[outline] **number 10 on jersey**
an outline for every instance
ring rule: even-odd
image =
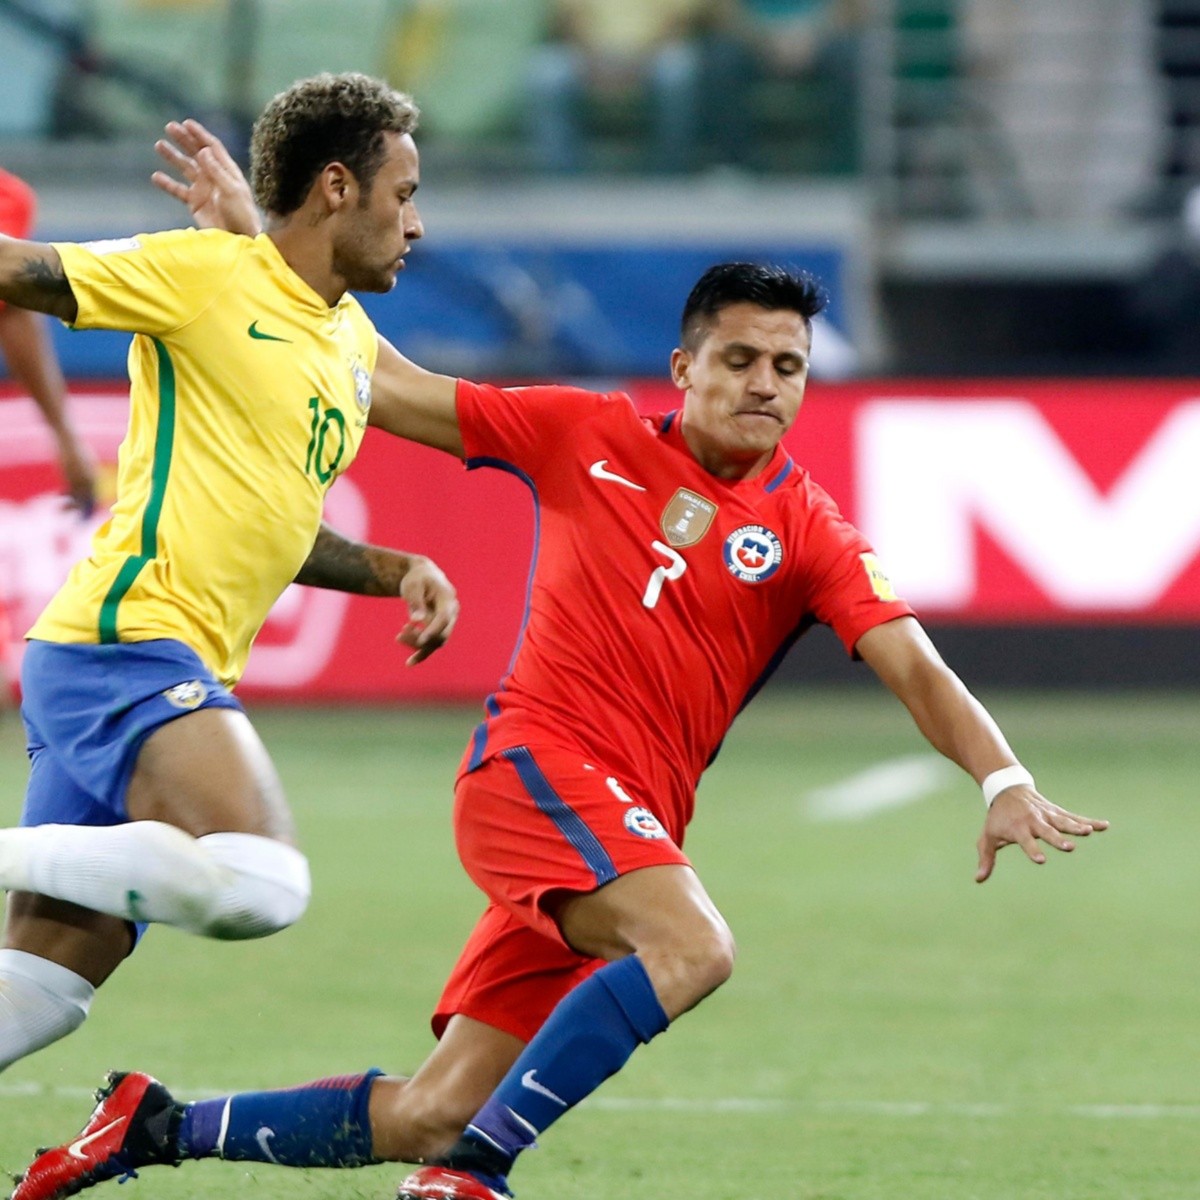
[[[320,484],[327,484],[336,472],[346,449],[346,425],[344,416],[337,408],[331,407],[322,416],[319,397],[314,396],[309,399],[308,404],[312,414],[310,436],[306,453],[305,474],[314,474]],[[331,428],[336,428],[338,441],[336,451],[327,462],[326,458],[332,438]]]

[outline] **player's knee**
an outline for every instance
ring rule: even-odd
[[[134,886],[127,890],[131,919],[167,923],[194,933],[203,933],[225,882],[220,864],[204,850],[197,839],[174,825],[156,821],[137,821],[113,830],[110,835],[118,845],[120,853],[132,856],[138,867]]]
[[[95,989],[85,979],[66,968],[32,954],[12,949],[0,949],[0,1070],[73,1032],[86,1019]]]
[[[679,930],[665,943],[639,950],[639,954],[665,1011],[672,1020],[692,1007],[727,981],[732,973],[737,950],[731,932],[723,922],[707,921],[701,925]]]
[[[305,913],[311,894],[311,880],[307,858],[296,848],[270,838],[240,833],[223,832],[202,836],[197,842],[219,873],[219,885],[211,896],[199,934],[224,940],[241,940],[268,936],[294,924]]]
[[[723,922],[712,926],[691,948],[692,968],[699,998],[709,994],[728,981],[732,974],[736,955],[736,947],[731,931]]]
[[[681,975],[685,977],[696,1000],[703,998],[727,981],[731,976],[736,955],[736,948],[730,928],[718,916],[705,914],[704,919],[683,924],[674,932],[669,950]]]

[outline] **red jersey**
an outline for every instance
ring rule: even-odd
[[[36,199],[33,190],[17,177],[0,168],[0,234],[21,240],[28,239],[32,231],[36,213]],[[0,312],[5,308],[5,303],[0,300]]]
[[[470,771],[494,753],[520,745],[570,747],[617,777],[636,802],[652,809],[679,845],[694,805],[694,789],[735,717],[801,634],[818,621],[831,626],[850,653],[865,631],[913,611],[893,594],[865,539],[780,445],[764,470],[750,480],[724,481],[708,473],[694,458],[681,435],[681,413],[640,417],[628,396],[560,387],[500,388],[459,381],[456,407],[469,467],[492,466],[513,472],[533,489],[537,527],[526,617],[514,659],[464,757],[462,771]]]
[[[36,211],[36,200],[32,189],[17,177],[0,169],[0,234],[23,240],[28,238],[32,230]]]

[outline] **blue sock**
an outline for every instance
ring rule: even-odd
[[[669,1022],[639,957],[631,956],[604,966],[561,1000],[469,1126],[447,1160],[449,1165],[478,1172],[493,1186],[504,1179],[517,1155],[534,1144],[537,1136],[623,1066],[639,1044],[645,1043],[666,1029]]]
[[[294,1167],[358,1167],[374,1163],[368,1105],[373,1080],[383,1072],[373,1068],[364,1074],[333,1077],[286,1090],[245,1093],[187,1104],[178,1133],[178,1147],[181,1158],[217,1157],[232,1161],[265,1162]]]

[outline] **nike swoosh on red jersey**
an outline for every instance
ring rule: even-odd
[[[589,474],[594,478],[617,483],[632,489],[644,492],[646,488],[621,475],[612,472],[606,469],[608,459],[601,459],[593,463],[589,469]]]

